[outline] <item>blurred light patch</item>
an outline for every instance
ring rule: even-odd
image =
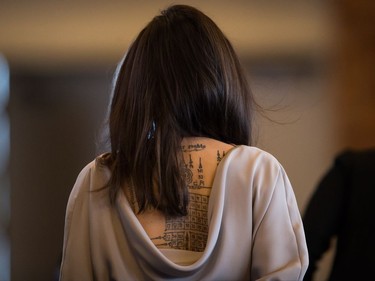
[[[9,96],[9,72],[8,65],[4,57],[0,55],[0,280],[10,280],[10,249],[9,236],[10,206],[10,194],[9,171],[8,167],[10,144],[10,136],[9,121],[7,113],[7,107]]]

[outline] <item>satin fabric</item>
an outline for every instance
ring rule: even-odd
[[[190,255],[186,251],[172,250],[169,254],[157,249],[145,232],[132,210],[124,194],[120,192],[115,207],[109,204],[108,189],[102,189],[109,179],[110,171],[96,159],[85,167],[79,175],[69,198],[66,214],[63,254],[60,276],[60,281],[87,280],[265,280],[302,280],[308,265],[308,255],[302,222],[292,187],[282,166],[272,155],[255,147],[239,146],[227,153],[218,166],[209,201],[208,215],[209,229],[207,245],[204,252]]]

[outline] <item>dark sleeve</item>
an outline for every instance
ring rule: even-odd
[[[303,217],[303,220],[307,244],[309,253],[309,266],[304,279],[307,281],[311,280],[316,269],[317,263],[325,252],[329,249],[332,238],[337,234],[343,213],[345,194],[346,170],[341,160],[346,153],[344,153],[337,158],[332,166],[319,183],[308,204]]]

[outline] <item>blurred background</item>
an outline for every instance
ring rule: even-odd
[[[105,121],[114,70],[131,42],[147,22],[162,9],[170,5],[170,1],[5,1],[0,0],[0,227],[0,280],[54,280],[62,248],[65,209],[69,193],[80,170],[98,154],[104,151],[102,132]],[[212,18],[232,42],[248,74],[251,87],[258,101],[267,110],[258,118],[257,141],[255,145],[274,154],[286,169],[293,186],[302,213],[317,183],[332,163],[334,156],[344,148],[366,148],[375,145],[375,70],[374,4],[370,0],[314,1],[275,0],[253,1],[208,1],[174,2],[196,6]],[[316,280],[323,280],[326,273],[323,267]],[[328,254],[323,262],[328,268],[330,259]]]

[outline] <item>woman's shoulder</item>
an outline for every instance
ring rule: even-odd
[[[77,177],[73,190],[77,189],[76,191],[90,190],[91,191],[99,189],[106,185],[109,179],[110,175],[110,170],[108,167],[106,160],[110,154],[106,153],[97,156],[97,157],[88,163],[82,168]]]
[[[274,155],[260,148],[253,146],[239,145],[232,149],[229,153],[232,154],[231,160],[234,162],[239,162],[237,163],[246,162],[250,162],[254,164],[256,164],[256,166],[271,166],[280,167],[281,165],[280,163]]]
[[[284,175],[285,171],[279,161],[272,154],[257,147],[241,145],[231,150],[226,157],[219,170],[221,174],[230,175],[230,178],[238,180],[241,179],[247,182],[249,181],[255,184],[263,184],[267,182],[270,183],[275,182],[279,177]]]
[[[104,170],[108,169],[108,158],[110,157],[110,153],[104,153],[97,156],[92,160],[85,165],[81,170],[79,174],[79,176],[84,176],[89,174],[93,172],[101,172]]]

